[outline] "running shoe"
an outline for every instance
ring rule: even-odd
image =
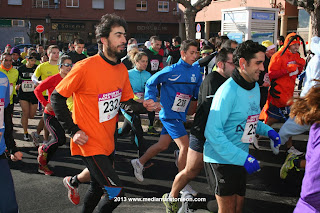
[[[53,173],[54,172],[50,170],[48,166],[49,165],[39,165],[38,168],[38,172],[46,175],[51,176]]]
[[[42,148],[43,146],[44,145],[38,147],[38,155],[37,160],[39,164],[43,166],[46,165],[47,165],[47,157],[48,153],[44,151],[43,150]]]
[[[149,126],[147,133],[149,135],[160,135],[160,133],[158,131],[157,132],[153,126]]]
[[[31,135],[33,142],[36,147],[39,147],[40,140],[40,136],[35,132],[32,132]]]
[[[132,162],[131,163],[134,169],[134,174],[137,180],[141,182],[144,181],[143,172],[144,167],[143,166],[139,161],[139,159],[134,159],[130,161]]]
[[[29,141],[30,140],[29,135],[27,132],[25,135],[24,133],[24,139],[23,137],[24,141]]]
[[[178,168],[178,164],[179,152],[181,150],[174,150],[174,154],[175,162],[176,167]]]
[[[191,213],[195,212],[194,210],[190,208],[190,203],[191,205],[194,198],[193,195],[186,191],[182,194],[181,198],[182,200],[182,204],[179,210],[178,209],[178,213]]]
[[[71,185],[70,182],[72,177],[71,176],[67,176],[63,179],[63,183],[66,188],[67,188],[68,192],[68,199],[71,200],[69,201],[75,205],[78,205],[80,201],[80,194],[79,196],[78,188]]]
[[[297,156],[303,156],[304,154],[304,153],[294,148],[296,147],[292,146],[291,146],[289,150],[287,151],[288,155],[290,153],[292,153]]]
[[[289,171],[290,170],[294,168],[294,163],[293,161],[299,158],[298,156],[292,153],[289,153],[284,163],[281,168],[280,173],[280,178],[282,179],[286,179],[287,176]]]
[[[197,196],[198,192],[193,189],[188,183],[180,192],[181,195],[183,195],[183,193],[188,193],[195,197]]]
[[[166,208],[166,213],[177,213],[178,209],[178,202],[176,201],[171,200],[169,197],[169,193],[165,193],[162,197],[162,201],[164,204]]]

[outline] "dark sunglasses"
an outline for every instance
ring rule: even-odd
[[[72,67],[73,65],[74,64],[64,63],[65,64],[60,64],[66,67],[70,67],[68,66]]]

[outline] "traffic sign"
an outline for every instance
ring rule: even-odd
[[[196,32],[201,32],[201,26],[199,22],[196,27]]]
[[[36,28],[36,32],[41,33],[45,32],[44,31],[44,26],[42,25],[37,25]]]

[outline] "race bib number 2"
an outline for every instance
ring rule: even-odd
[[[259,119],[259,113],[258,115],[254,115],[248,116],[246,124],[243,135],[241,139],[242,142],[245,143],[253,143],[254,139],[254,138],[256,135],[256,130]]]
[[[180,112],[185,112],[188,105],[190,101],[191,97],[191,95],[189,95],[177,92],[176,95],[172,108],[173,111]]]
[[[99,116],[99,122],[101,123],[110,120],[116,116],[118,112],[120,106],[120,102],[122,93],[122,91],[120,88],[119,90],[103,94],[99,94],[98,98]]]

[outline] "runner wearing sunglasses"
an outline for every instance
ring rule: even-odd
[[[48,167],[48,163],[58,148],[60,146],[64,145],[66,141],[64,130],[56,118],[50,102],[50,98],[51,94],[55,88],[66,75],[68,74],[72,67],[71,57],[65,55],[60,58],[59,69],[59,73],[50,77],[43,81],[38,85],[34,91],[36,96],[43,106],[45,106],[44,115],[44,119],[46,128],[48,129],[52,136],[51,140],[45,143],[41,146],[39,146],[38,150],[38,154],[39,172],[48,175],[52,175],[53,173]],[[49,97],[47,101],[44,97],[42,91],[48,90]]]

